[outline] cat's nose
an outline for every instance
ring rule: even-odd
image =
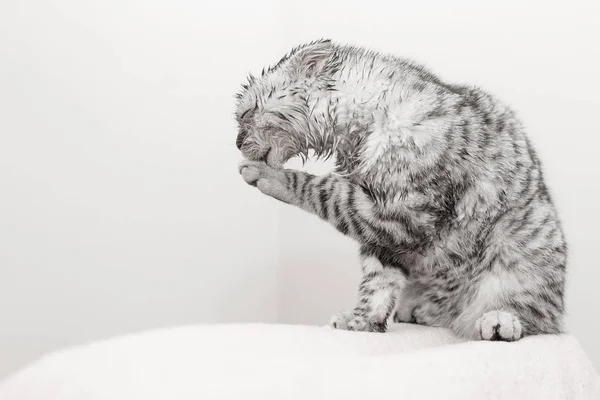
[[[236,141],[236,145],[239,150],[241,150],[242,144],[243,146],[244,141],[247,136],[247,132],[243,131],[241,131],[238,135]]]

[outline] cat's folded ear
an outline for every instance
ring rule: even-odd
[[[333,47],[331,40],[320,40],[318,41],[312,42],[302,47],[291,57],[290,66],[294,72],[299,76],[307,76],[307,77],[319,75],[331,72]]]

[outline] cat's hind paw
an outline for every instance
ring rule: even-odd
[[[479,334],[480,339],[492,341],[515,341],[520,339],[522,334],[522,328],[519,319],[509,312],[499,311],[491,311],[486,313],[476,321],[476,329]]]

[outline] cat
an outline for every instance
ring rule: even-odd
[[[239,128],[236,144],[245,158],[238,168],[244,180],[265,194],[317,215],[360,244],[362,278],[358,290],[358,302],[354,307],[333,317],[329,324],[334,328],[358,331],[385,332],[388,320],[451,328],[458,335],[471,339],[514,341],[529,335],[562,332],[567,247],[557,212],[544,181],[540,161],[514,112],[493,96],[476,87],[447,84],[420,65],[405,59],[323,39],[296,47],[274,66],[264,70],[259,78],[250,76],[237,97],[236,116]],[[310,149],[319,157],[335,156],[335,171],[323,177],[281,167],[293,156],[307,157]]]

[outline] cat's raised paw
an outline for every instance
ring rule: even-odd
[[[519,319],[509,312],[499,311],[491,311],[486,313],[476,321],[476,329],[479,334],[480,339],[492,341],[515,341],[520,339],[522,334],[522,329]]]
[[[244,160],[239,165],[238,169],[244,180],[248,185],[256,186],[258,179],[273,178],[274,174],[273,169],[263,162]]]
[[[293,197],[286,187],[286,179],[285,172],[281,169],[271,167],[263,162],[244,160],[239,166],[239,171],[246,183],[256,187],[263,193],[284,202],[289,203],[293,201]]]

